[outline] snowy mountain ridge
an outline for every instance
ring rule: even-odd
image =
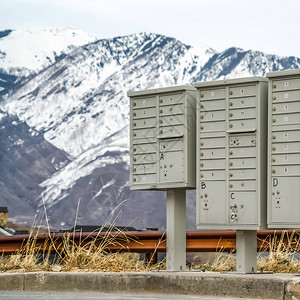
[[[19,123],[28,126],[27,134],[31,135],[35,133],[44,138],[47,148],[51,145],[57,149],[57,158],[53,160],[49,151],[42,153],[45,160],[62,162],[55,165],[38,185],[40,193],[27,204],[34,210],[38,211],[44,199],[54,224],[60,224],[62,217],[67,225],[74,218],[77,200],[81,196],[85,202],[82,217],[90,222],[101,222],[123,198],[133,199],[124,209],[130,217],[123,212],[123,222],[131,218],[139,205],[145,214],[138,223],[137,227],[164,227],[164,222],[159,214],[155,220],[160,226],[152,225],[146,211],[151,211],[153,203],[160,208],[164,204],[159,199],[161,193],[148,192],[147,196],[143,196],[143,201],[137,199],[139,192],[133,193],[128,190],[129,134],[128,130],[129,120],[129,103],[126,95],[128,91],[162,87],[171,85],[192,84],[198,81],[203,81],[250,76],[263,76],[267,71],[300,68],[300,59],[295,57],[280,57],[256,51],[247,51],[237,48],[229,48],[220,53],[210,48],[193,48],[173,38],[151,33],[140,33],[122,37],[98,40],[73,48],[58,59],[51,61],[48,65],[29,77],[20,79],[20,85],[10,89],[9,93],[2,97],[0,107],[5,116],[3,122],[10,116],[17,117]],[[11,65],[1,70],[7,75],[10,71]],[[28,149],[19,145],[14,145],[26,153]],[[114,197],[116,188],[123,197]],[[67,206],[69,211],[67,215],[62,213]],[[194,204],[189,204],[191,212]],[[147,202],[151,198],[155,200]]]
[[[67,54],[79,46],[95,41],[96,38],[79,29],[58,29],[48,30],[13,30],[0,37],[0,68],[5,70],[12,75],[27,76],[32,73],[34,73],[54,63],[57,58],[63,54]]]

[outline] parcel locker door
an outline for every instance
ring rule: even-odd
[[[272,177],[272,181],[271,210],[271,222],[280,223],[299,223],[300,217],[300,177]]]
[[[198,192],[200,193],[200,197],[198,197],[198,201],[200,201],[200,223],[205,224],[225,224],[226,220],[226,204],[225,206],[226,181],[200,181],[200,188]]]
[[[257,209],[257,203],[256,199],[257,195],[255,191],[251,192],[241,191],[242,192],[230,191],[229,196],[230,194],[230,223],[235,224],[252,225],[257,224],[257,218],[258,214]]]
[[[185,178],[184,159],[183,151],[173,151],[171,152],[164,152],[160,153],[159,158],[160,183],[171,182],[180,182],[184,181]]]

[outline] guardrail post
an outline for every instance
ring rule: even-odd
[[[186,193],[185,189],[171,189],[167,191],[167,254],[166,252],[167,260],[167,271],[182,271],[186,269]]]
[[[253,230],[237,230],[236,233],[236,271],[239,273],[257,273],[257,232]]]

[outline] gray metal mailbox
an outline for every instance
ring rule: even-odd
[[[197,141],[196,145],[197,149],[196,163],[197,169],[197,229],[228,229],[257,230],[266,227],[266,209],[267,139],[267,94],[268,88],[267,79],[260,77],[245,78],[196,83],[197,92]]]
[[[290,70],[288,71],[272,72],[267,74],[269,81],[269,138],[268,169],[268,228],[300,228],[300,70]]]
[[[195,109],[196,95],[196,91],[193,87],[187,86],[176,86],[128,93],[130,100],[130,186],[132,190],[179,188],[195,188],[195,176],[196,171],[195,162],[195,154],[196,150],[195,141],[195,128],[196,114]]]

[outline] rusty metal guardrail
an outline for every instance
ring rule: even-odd
[[[41,252],[49,249],[53,252],[61,250],[63,246],[63,240],[68,238],[69,242],[78,245],[84,246],[94,240],[97,246],[105,244],[105,250],[112,252],[129,252],[146,253],[146,259],[156,260],[156,252],[166,252],[166,233],[159,231],[118,231],[116,232],[70,233],[57,233],[34,235],[21,235],[6,237],[0,237],[0,252],[4,254],[11,254],[21,250],[30,239],[34,239],[36,249]],[[236,231],[232,230],[216,231],[204,230],[206,231],[188,231],[186,237],[186,252],[215,252],[219,251],[230,252],[235,250],[236,244]],[[268,237],[272,237],[280,240],[284,233],[283,243],[288,244],[293,247],[297,244],[292,242],[289,239],[293,231],[288,231],[278,230],[280,231],[267,230],[267,231],[257,231],[257,251],[268,251],[267,242]],[[299,237],[300,231],[298,230],[293,233]],[[105,239],[113,242],[104,243]]]

